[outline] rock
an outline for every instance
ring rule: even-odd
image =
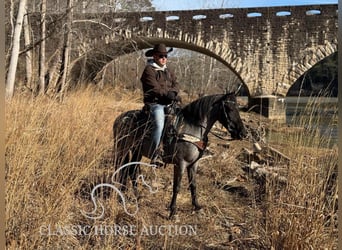
[[[221,189],[232,193],[236,193],[242,196],[247,197],[251,194],[252,189],[249,185],[248,183],[244,182],[243,178],[236,177],[238,178],[232,178],[234,179],[230,180],[225,183],[216,183],[217,187]]]
[[[254,161],[251,161],[250,168],[252,170],[254,170],[260,167],[261,165]]]
[[[259,143],[255,142],[253,145],[253,151],[257,153],[260,153],[262,150],[261,145],[260,147]]]

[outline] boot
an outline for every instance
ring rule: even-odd
[[[152,157],[152,159],[150,163],[150,164],[155,165],[156,165],[157,168],[159,168],[163,166],[164,164],[162,157],[161,151],[160,150],[156,150]]]

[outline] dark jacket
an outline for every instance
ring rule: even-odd
[[[141,77],[141,79],[144,95],[144,103],[147,104],[156,103],[164,105],[170,104],[172,101],[167,96],[168,91],[173,91],[178,94],[179,90],[178,83],[174,74],[168,67],[163,70],[159,69],[155,67],[150,63],[148,63],[145,68]]]

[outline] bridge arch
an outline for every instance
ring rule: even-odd
[[[81,20],[95,19],[90,23],[74,27],[81,36],[79,47],[75,51],[89,50],[82,59],[74,65],[73,72],[86,72],[89,67],[87,78],[91,79],[100,71],[104,64],[123,54],[151,47],[154,42],[162,41],[169,46],[197,51],[217,59],[235,73],[248,89],[251,96],[270,95],[285,96],[291,86],[299,77],[316,63],[337,50],[337,4],[331,5],[293,6],[259,8],[202,10],[126,13],[101,13],[101,15],[89,14],[80,15]],[[320,14],[311,15],[312,10],[317,10]],[[103,23],[97,28],[88,26]],[[259,13],[259,16],[247,15],[251,13]],[[122,22],[117,22],[118,18]]]
[[[301,53],[300,57],[302,58],[294,68],[289,75],[288,80],[278,84],[283,86],[286,90],[286,95],[292,86],[296,83],[298,79],[308,71],[313,68],[316,64],[328,57],[332,55],[333,53],[337,52],[337,41],[334,40],[330,42],[323,45],[318,45],[315,49],[311,49],[305,50]]]
[[[213,58],[220,62],[235,74],[244,87],[245,91],[250,95],[249,89],[244,80],[234,67],[220,55],[217,54],[211,50],[200,46],[179,40],[155,37],[135,37],[135,38],[123,40],[118,42],[111,42],[98,46],[82,56],[73,64],[71,71],[71,76],[74,81],[82,79],[89,81],[93,81],[105,66],[106,65],[116,58],[123,55],[146,49],[151,48],[158,43],[163,43],[168,47],[184,49],[200,53]]]
[[[335,77],[331,74],[337,74],[338,65],[330,64],[337,61],[337,51],[336,51],[319,61],[306,71],[292,84],[287,93],[286,96],[307,95],[333,95],[333,96],[337,94],[337,83],[338,79],[337,75]],[[324,68],[323,73],[321,70]],[[308,76],[310,80],[307,80]]]

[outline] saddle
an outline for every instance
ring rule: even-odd
[[[160,148],[163,159],[167,159],[168,157],[172,157],[172,153],[175,149],[175,143],[179,140],[189,142],[197,146],[199,150],[203,153],[207,145],[207,140],[203,140],[189,134],[179,133],[179,128],[182,122],[183,117],[181,111],[181,107],[176,103],[175,103],[165,106],[165,120],[164,127],[161,138],[161,143]],[[145,105],[142,111],[144,118],[145,122],[152,123],[150,113],[149,106]],[[150,137],[152,132],[151,128],[145,136]],[[170,155],[164,155],[165,151],[169,151]],[[165,150],[168,148],[170,150]]]
[[[178,137],[178,128],[180,121],[181,108],[179,104],[175,103],[173,104],[167,105],[164,110],[165,110],[165,122],[163,134],[162,136],[164,144],[170,144],[174,142]]]
[[[180,105],[176,103],[174,103],[167,105],[164,109],[165,113],[165,117],[164,128],[162,133],[161,140],[163,142],[164,146],[172,144],[177,138],[177,128],[179,121],[179,114],[181,113],[181,109]],[[144,105],[142,112],[144,117],[143,120],[150,123],[151,121],[150,110],[149,105]],[[152,131],[150,131],[146,134],[149,136],[151,135]]]

